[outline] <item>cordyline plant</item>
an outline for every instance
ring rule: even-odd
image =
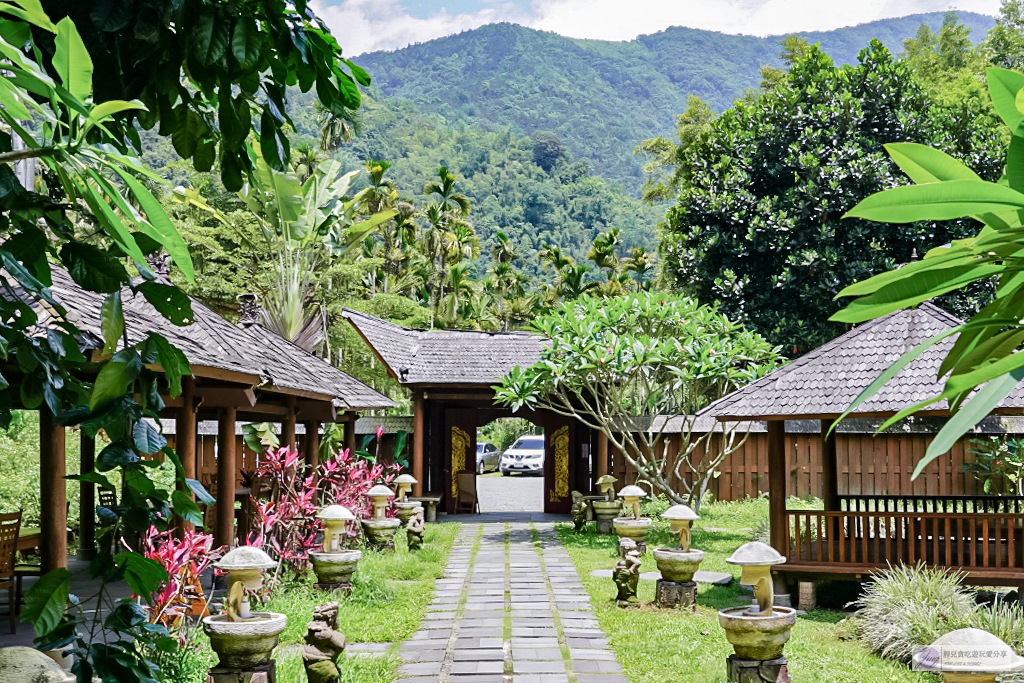
[[[995,282],[996,297],[966,323],[953,327],[912,348],[865,389],[849,407],[844,417],[881,389],[900,370],[927,349],[944,340],[955,337],[937,373],[937,379],[945,378],[942,391],[900,411],[881,425],[880,430],[920,410],[946,402],[953,415],[936,436],[914,470],[913,478],[1002,402],[1024,378],[1024,354],[1020,353],[1024,335],[1024,122],[1024,74],[993,67],[987,71],[988,86],[995,109],[1011,133],[1004,176],[997,182],[986,181],[959,161],[938,150],[912,143],[886,145],[889,155],[914,183],[870,195],[845,215],[888,223],[906,223],[972,218],[983,224],[977,235],[930,250],[922,260],[851,285],[840,292],[838,297],[857,297],[831,319],[841,322],[858,324],[980,282]]]
[[[347,507],[360,519],[369,518],[373,504],[366,494],[376,483],[390,484],[400,471],[399,467],[374,464],[367,460],[352,457],[348,450],[340,450],[314,471],[308,472],[301,467],[302,457],[296,449],[267,450],[255,475],[269,481],[269,497],[265,500],[253,500],[256,516],[257,528],[249,534],[249,543],[262,547],[279,561],[276,578],[280,579],[282,571],[287,568],[298,581],[311,567],[309,553],[319,548],[318,537],[323,530],[323,525],[316,515],[326,505],[337,504]],[[349,533],[353,544],[359,533],[358,525],[350,525]]]
[[[528,368],[515,368],[495,390],[497,401],[513,408],[545,409],[579,419],[583,424],[601,432],[639,473],[639,478],[676,503],[685,502],[697,510],[710,481],[726,456],[741,446],[748,432],[738,433],[735,422],[724,426],[716,449],[712,429],[699,434],[694,430],[697,412],[717,398],[769,372],[783,361],[777,351],[762,338],[710,308],[686,297],[644,292],[602,300],[585,295],[535,320],[531,328],[549,341],[538,363]],[[666,428],[682,423],[680,453],[669,459]]]
[[[183,618],[205,612],[207,603],[201,584],[201,575],[225,553],[225,547],[213,548],[213,535],[188,529],[179,540],[171,530],[161,532],[152,526],[143,539],[144,557],[157,562],[167,570],[168,577],[149,597],[150,623],[162,625],[173,633],[177,632],[180,646],[186,646],[186,631],[180,628]]]

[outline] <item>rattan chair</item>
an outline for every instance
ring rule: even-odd
[[[11,634],[17,633],[17,623],[18,601],[16,595],[16,583],[14,570],[16,561],[17,546],[20,529],[22,513],[20,511],[15,513],[0,514],[0,590],[7,589],[8,595],[8,614],[10,622]]]
[[[471,471],[463,470],[456,473],[458,489],[458,495],[456,500],[455,509],[456,514],[467,512],[471,514],[475,513],[479,513],[479,505],[477,496],[476,475],[476,471]]]

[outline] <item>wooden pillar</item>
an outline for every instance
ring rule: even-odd
[[[93,559],[96,553],[95,521],[96,517],[96,506],[95,485],[85,481],[80,481],[80,526],[78,559],[87,561]],[[80,474],[86,474],[94,471],[95,461],[95,438],[88,435],[84,429],[80,429]]]
[[[840,507],[838,485],[838,475],[836,441],[836,432],[828,433],[829,428],[832,424],[832,420],[821,420],[822,452],[822,487],[821,491],[825,511],[838,511]]]
[[[424,496],[424,484],[426,475],[424,466],[425,444],[425,424],[423,391],[419,389],[413,389],[413,432],[412,455],[412,476],[418,481],[413,487],[413,497]]]
[[[344,448],[349,451],[350,455],[357,451],[356,440],[355,426],[357,418],[356,414],[352,414],[347,417],[344,429]]]
[[[596,481],[603,476],[607,475],[609,471],[609,442],[607,436],[601,431],[596,431],[595,464],[595,469],[593,477],[592,491],[598,492]]]
[[[55,569],[67,566],[67,512],[65,446],[65,428],[56,424],[54,416],[44,404],[39,410],[40,426],[40,471],[41,503],[40,520],[41,546],[40,544],[42,570],[44,574]]]
[[[304,454],[305,462],[311,470],[315,470],[319,465],[319,453],[320,442],[319,433],[320,423],[317,421],[304,421],[305,430],[304,443]]]
[[[176,410],[175,419],[175,437],[174,441],[175,451],[181,462],[185,478],[192,479],[197,479],[196,435],[197,429],[195,407],[195,381],[193,377],[182,377],[182,406]],[[191,524],[178,517],[175,522],[179,534],[192,528]],[[191,497],[190,491],[186,485],[182,490]]]
[[[236,440],[235,435],[236,408],[223,408],[219,416],[218,433],[216,521],[215,528],[215,545],[234,546],[234,507],[236,464],[235,451]]]
[[[297,444],[296,435],[296,398],[292,395],[285,395],[285,405],[288,411],[282,421],[281,446],[295,449]]]
[[[769,504],[770,536],[771,546],[784,555],[788,555],[789,549],[786,513],[786,440],[784,420],[771,420],[767,422],[768,436],[768,482]]]

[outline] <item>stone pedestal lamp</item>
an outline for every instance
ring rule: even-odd
[[[732,683],[773,683],[789,680],[786,660],[783,654],[784,645],[789,640],[792,627],[795,623],[796,610],[786,607],[774,606],[774,594],[771,567],[783,563],[787,560],[768,544],[751,542],[741,546],[726,562],[742,567],[741,583],[753,586],[756,604],[750,607],[729,608],[719,611],[719,623],[725,629],[727,638],[734,648],[735,654],[727,658],[727,676]]]
[[[408,494],[414,484],[419,482],[409,474],[401,474],[393,481],[397,488],[397,494],[395,503],[396,515],[403,525],[407,525],[410,519],[415,513],[416,508],[421,506],[421,502],[408,499]]]
[[[914,670],[941,673],[944,683],[996,683],[998,675],[1024,670],[1024,660],[999,638],[985,631],[968,627],[947,633],[913,656]]]
[[[357,518],[348,508],[338,505],[332,505],[323,509],[317,517],[324,522],[323,547],[321,551],[310,553],[314,571],[318,580],[316,587],[325,590],[341,590],[347,592],[351,590],[351,578],[362,555],[359,549],[345,549],[345,542],[348,536],[349,524]]]
[[[203,618],[203,629],[209,638],[211,647],[218,656],[219,665],[209,670],[208,682],[213,683],[232,683],[238,680],[246,680],[252,683],[274,683],[275,669],[271,656],[287,623],[286,615],[277,613],[251,611],[247,591],[258,591],[263,585],[262,571],[277,567],[277,562],[259,548],[252,546],[239,546],[225,555],[215,566],[228,574],[228,590],[224,602],[224,613]]]
[[[596,522],[597,530],[599,534],[611,535],[614,531],[613,526],[613,520],[622,514],[622,503],[616,497],[614,490],[614,484],[618,481],[614,476],[605,474],[596,481],[600,490],[605,496],[605,500],[592,500],[591,504]]]
[[[640,513],[639,500],[648,495],[645,490],[635,485],[625,487],[619,491],[618,495],[627,506],[624,515],[613,519],[613,527],[615,532],[620,539],[627,538],[635,542],[636,548],[640,555],[644,554],[646,550],[645,538],[652,524],[651,518],[641,517]],[[628,515],[631,510],[632,516]]]
[[[653,553],[662,578],[658,580],[656,588],[656,602],[663,607],[689,607],[695,604],[697,587],[692,578],[704,557],[704,551],[691,549],[690,530],[692,522],[699,518],[693,510],[685,505],[675,505],[662,514],[663,518],[669,520],[671,530],[678,535],[678,548],[656,548]]]
[[[389,499],[394,498],[396,494],[384,484],[378,484],[369,490],[367,494],[373,501],[373,513],[370,519],[362,520],[362,525],[368,544],[372,547],[382,550],[394,550],[394,535],[402,523],[398,518],[386,518],[386,509]]]

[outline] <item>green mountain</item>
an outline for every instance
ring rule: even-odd
[[[761,65],[781,66],[779,36],[762,38],[675,27],[626,42],[572,39],[511,24],[495,24],[390,52],[369,53],[355,59],[374,77],[374,87],[384,96],[411,100],[422,112],[439,114],[448,123],[464,123],[485,128],[506,127],[523,136],[539,131],[553,131],[577,157],[591,160],[596,174],[619,182],[635,193],[641,184],[641,160],[632,156],[632,149],[645,138],[672,133],[677,115],[685,109],[688,94],[698,95],[718,110],[726,109],[745,89],[758,85]],[[800,34],[817,43],[838,63],[855,62],[858,52],[875,37],[897,52],[923,21],[936,30],[941,24],[943,13],[931,13],[886,20],[831,31]],[[961,12],[960,20],[971,29],[976,42],[995,24],[991,16]]]

